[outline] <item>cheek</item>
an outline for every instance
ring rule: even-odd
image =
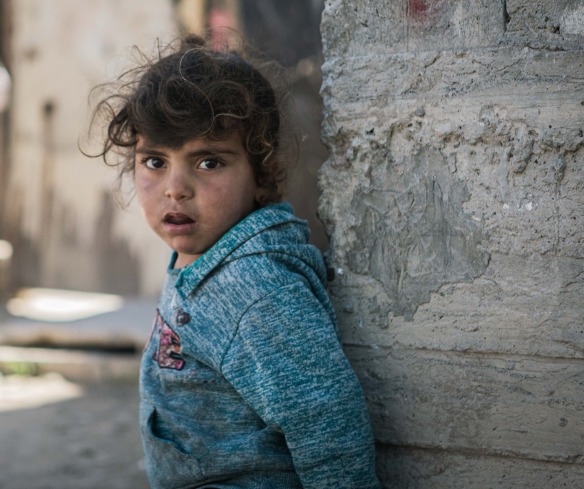
[[[155,184],[151,180],[136,173],[134,180],[135,193],[143,215],[147,222],[152,223],[154,216],[154,212],[157,207],[156,193]]]
[[[256,193],[256,187],[254,179],[251,176],[244,174],[233,178],[228,185],[219,190],[220,196],[218,194],[218,197],[221,201],[229,204],[233,211],[243,213],[249,213],[254,204]]]
[[[154,182],[150,179],[146,178],[141,172],[136,172],[134,176],[134,185],[137,197],[140,203],[144,201],[146,196],[153,197],[153,193],[155,188]]]

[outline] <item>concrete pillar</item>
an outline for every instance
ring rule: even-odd
[[[368,396],[378,446],[379,474],[387,488],[519,488],[584,487],[584,50],[584,1],[508,0],[383,0],[379,2],[328,0],[323,15],[322,28],[325,57],[322,92],[325,106],[323,138],[332,153],[321,173],[320,213],[331,238],[330,266],[336,273],[330,289],[338,311],[343,340]]]

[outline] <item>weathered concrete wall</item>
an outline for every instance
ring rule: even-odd
[[[386,488],[523,488],[584,487],[584,1],[472,0],[384,0],[379,2],[327,0],[322,25],[325,53],[323,95],[326,108],[322,134],[332,153],[322,171],[320,213],[331,236],[330,262],[336,273],[331,288],[347,350],[368,394],[378,447],[379,471]]]

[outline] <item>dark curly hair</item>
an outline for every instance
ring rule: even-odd
[[[279,106],[274,90],[261,72],[236,51],[218,51],[208,46],[203,38],[192,35],[181,40],[177,47],[169,46],[154,62],[147,60],[144,65],[126,72],[119,80],[126,80],[118,92],[103,99],[96,106],[94,118],[104,118],[107,129],[101,151],[93,156],[102,157],[109,166],[120,166],[119,186],[124,174],[133,173],[135,149],[139,135],[157,145],[176,149],[194,137],[206,137],[217,140],[227,139],[235,130],[239,132],[253,170],[258,187],[262,189],[260,207],[280,200],[285,173],[280,154],[280,136],[281,118]],[[112,155],[118,158],[112,162]]]

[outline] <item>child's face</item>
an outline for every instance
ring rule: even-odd
[[[138,199],[148,224],[179,255],[175,267],[183,267],[193,262],[206,251],[229,229],[254,210],[258,191],[253,172],[239,134],[235,131],[227,140],[216,141],[205,138],[193,138],[177,149],[155,146],[139,136],[136,147],[135,170],[135,184]]]

